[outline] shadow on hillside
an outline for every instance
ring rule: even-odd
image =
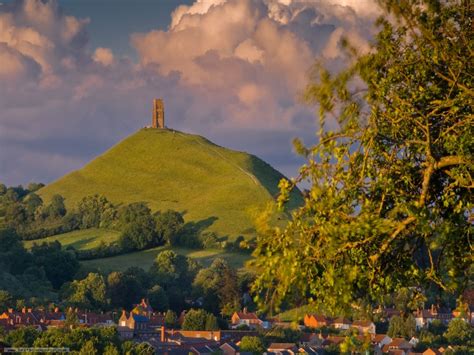
[[[268,192],[275,200],[280,192],[278,186],[279,182],[284,176],[279,172],[267,163],[255,156],[251,155],[250,158],[251,171],[254,176],[258,179],[260,183]],[[302,204],[303,200],[302,195],[298,188],[291,192],[290,208],[293,208]]]
[[[198,221],[194,222],[187,222],[184,226],[185,234],[188,235],[197,236],[199,235],[213,224],[218,218],[219,217],[212,216],[205,219]]]
[[[82,238],[79,240],[75,241],[72,243],[67,246],[69,246],[73,247],[77,250],[81,250],[81,249],[89,244],[89,242],[93,242],[97,237],[98,236],[87,236],[83,238]]]

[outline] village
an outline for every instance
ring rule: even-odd
[[[211,354],[239,355],[252,353],[240,350],[240,345],[245,337],[258,337],[265,331],[272,329],[294,329],[296,324],[272,318],[265,319],[246,309],[233,314],[226,330],[186,330],[180,329],[188,312],[184,311],[178,316],[176,329],[166,327],[165,322],[165,313],[155,312],[146,299],[142,299],[131,311],[97,313],[74,308],[70,308],[62,310],[57,307],[50,310],[42,309],[22,308],[21,310],[9,309],[0,314],[0,328],[6,333],[26,327],[32,327],[42,332],[52,328],[73,328],[115,327],[121,339],[149,345],[156,354],[194,354],[198,355]],[[319,314],[306,314],[302,323],[296,325],[296,330],[301,331],[299,338],[293,342],[273,342],[268,344],[265,354],[321,354],[332,353],[328,350],[336,348],[348,339],[348,333],[362,344],[366,344],[367,353],[374,354],[413,355],[417,354],[430,355],[441,354],[449,350],[449,347],[429,348],[422,352],[414,351],[419,341],[415,336],[410,339],[398,337],[392,338],[386,334],[377,332],[376,324],[369,320],[350,320],[344,317],[332,318]],[[470,304],[466,312],[435,307],[420,310],[414,313],[417,330],[427,329],[434,321],[447,325],[454,319],[461,319],[472,326],[474,325],[474,305]],[[375,312],[382,312],[382,318],[388,321],[401,312],[391,308],[379,309]],[[0,344],[0,351],[8,350],[8,344]]]

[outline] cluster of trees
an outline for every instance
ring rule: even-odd
[[[104,310],[111,309],[129,309],[142,298],[147,298],[154,309],[162,312],[171,310],[179,314],[182,310],[192,307],[198,307],[221,318],[229,317],[243,306],[254,307],[248,292],[254,275],[248,273],[238,273],[222,259],[216,259],[208,268],[203,268],[191,259],[168,250],[160,253],[148,271],[136,267],[132,267],[124,271],[118,271],[103,275],[97,272],[90,272],[62,285],[59,291],[59,300],[66,306],[71,306],[86,309]]]
[[[54,195],[49,204],[45,205],[39,195],[35,193],[43,184],[30,184],[26,189],[21,186],[8,188],[4,185],[0,185],[0,217],[4,216],[4,223],[18,232],[22,239],[29,240],[35,240],[75,230],[94,228],[108,228],[120,230],[121,234],[118,241],[109,244],[103,243],[96,248],[78,252],[78,257],[83,260],[99,258],[150,248],[164,244],[189,248],[207,249],[212,248],[221,248],[234,251],[249,250],[249,246],[241,235],[233,242],[218,237],[214,232],[204,231],[194,227],[194,223],[185,224],[182,214],[172,210],[153,212],[142,202],[129,204],[120,208],[111,203],[105,196],[100,195],[86,196],[72,209],[68,210],[65,205],[63,196]]]
[[[0,184],[0,217],[3,217],[3,226],[13,228],[25,239],[32,239],[41,238],[53,234],[69,231],[61,222],[62,218],[66,215],[67,211],[64,202],[64,198],[58,194],[53,196],[50,203],[45,205],[40,196],[35,193],[38,189],[44,186],[43,184],[31,183],[25,189],[22,185],[15,187],[7,187],[3,184]]]
[[[56,291],[65,283],[72,280],[79,269],[79,263],[74,252],[69,250],[63,250],[58,242],[46,243],[39,245],[35,245],[31,250],[27,251],[23,246],[22,242],[14,229],[8,228],[2,228],[0,232],[0,302],[3,306],[11,302],[15,299],[35,299],[39,302],[49,302],[56,299],[55,289]]]
[[[130,341],[121,341],[116,329],[112,327],[90,328],[80,328],[71,323],[71,327],[62,329],[55,328],[51,328],[43,332],[38,331],[33,327],[24,327],[11,331],[6,334],[0,334],[0,341],[5,344],[11,347],[69,348],[70,351],[83,355],[94,355],[98,354],[111,355],[127,354],[134,355],[150,355],[154,354],[154,350],[148,343],[137,343]]]
[[[438,347],[450,345],[454,348],[456,354],[469,354],[472,350],[474,346],[474,330],[464,319],[456,318],[451,321],[447,327],[442,322],[435,320],[429,325],[428,329],[423,329],[416,335],[420,341],[416,346],[416,350],[421,352],[425,350],[429,347]]]

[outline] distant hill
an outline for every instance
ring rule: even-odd
[[[64,196],[68,207],[75,206],[79,200],[88,195],[99,194],[104,195],[115,204],[126,204],[134,202],[146,202],[153,211],[172,209],[183,213],[186,222],[193,222],[203,229],[216,232],[220,237],[227,236],[232,240],[239,235],[249,236],[254,234],[253,220],[256,214],[278,194],[277,184],[283,175],[262,160],[255,156],[221,147],[200,136],[188,134],[172,130],[150,129],[142,129],[124,140],[82,168],[63,177],[39,190],[39,194],[47,202],[55,193]],[[295,192],[289,207],[294,207],[303,201],[300,194]]]

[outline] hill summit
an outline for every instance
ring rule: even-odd
[[[42,188],[39,192],[43,199],[48,200],[55,194],[65,196],[67,206],[75,206],[85,195],[102,194],[115,204],[126,204],[134,202],[145,202],[154,211],[171,209],[183,213],[186,222],[193,222],[208,230],[233,239],[239,235],[249,236],[254,234],[253,219],[278,192],[278,182],[284,176],[262,160],[255,156],[221,147],[200,136],[188,134],[173,130],[145,128],[130,136],[83,167]],[[292,198],[292,206],[301,203],[301,196],[296,192]]]

